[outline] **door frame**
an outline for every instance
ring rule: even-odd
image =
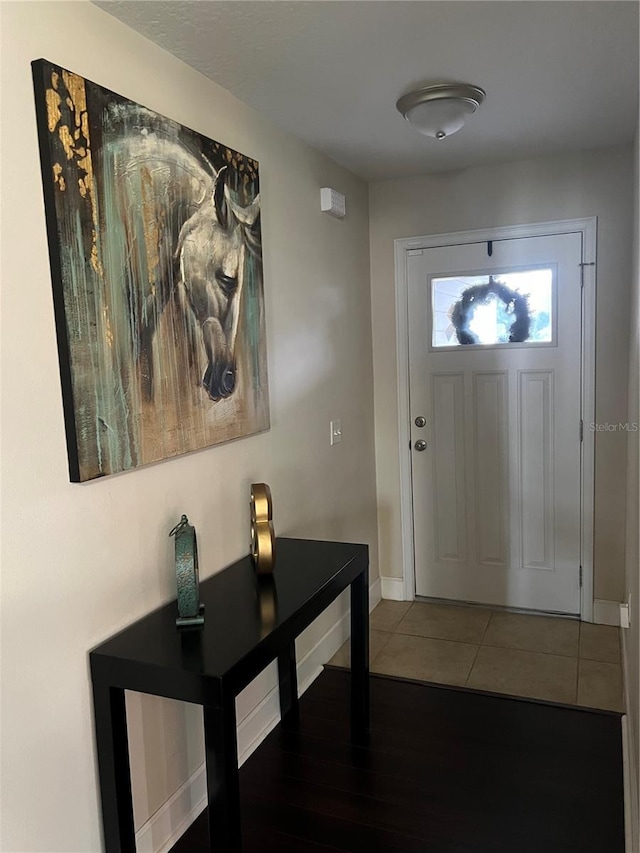
[[[395,262],[396,333],[401,528],[404,600],[415,600],[415,560],[413,532],[414,528],[412,482],[409,395],[408,280],[407,253],[424,249],[500,240],[579,233],[582,245],[581,390],[581,417],[583,424],[583,440],[581,446],[581,524],[580,545],[582,576],[580,617],[582,621],[592,622],[594,601],[593,545],[594,529],[594,465],[595,433],[584,426],[595,421],[596,273],[597,216],[570,220],[552,221],[396,239],[394,243]]]

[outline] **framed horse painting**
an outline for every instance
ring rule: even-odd
[[[258,162],[54,64],[41,59],[32,63],[70,473],[72,481],[85,481],[265,430],[269,425]]]

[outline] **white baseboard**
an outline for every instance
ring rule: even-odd
[[[204,809],[207,803],[206,780],[204,764],[202,764],[180,788],[149,819],[136,833],[136,853],[168,853],[189,826]]]
[[[382,590],[381,579],[379,578],[370,586],[369,595],[369,608],[371,612],[375,607],[380,601],[382,597]]]
[[[136,853],[168,853],[189,826],[206,807],[207,801],[205,766],[203,762],[191,776],[136,832]],[[280,711],[278,690],[276,685],[267,694],[240,722],[237,730],[239,767],[243,764],[280,721]],[[323,665],[333,656],[349,637],[350,613],[346,612],[297,664],[298,691],[301,696],[322,671]],[[381,582],[378,578],[369,588],[369,606],[370,612],[381,599]]]
[[[396,600],[401,601],[405,599],[404,580],[400,578],[389,578],[381,577],[381,590],[382,598],[388,600]]]
[[[619,627],[620,625],[620,603],[615,601],[602,600],[594,599],[593,618],[594,623]]]
[[[626,853],[637,853],[640,849],[640,805],[639,800],[640,794],[638,778],[636,731],[627,713],[622,719],[623,772],[624,778],[625,843]],[[631,707],[629,692],[628,665],[628,631],[622,630],[622,662],[625,699],[625,706],[628,712]]]

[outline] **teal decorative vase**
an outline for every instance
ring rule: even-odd
[[[197,547],[195,528],[188,521],[187,516],[183,514],[180,521],[171,531],[169,535],[175,537],[175,562],[177,589],[178,616],[176,622],[177,627],[183,629],[201,628],[204,623],[204,605],[199,602],[199,585]]]

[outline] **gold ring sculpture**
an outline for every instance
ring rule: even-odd
[[[272,520],[272,501],[270,487],[264,483],[254,483],[251,487],[250,505],[251,509],[251,554],[258,575],[270,574],[273,572],[275,556],[274,543],[275,538]]]

